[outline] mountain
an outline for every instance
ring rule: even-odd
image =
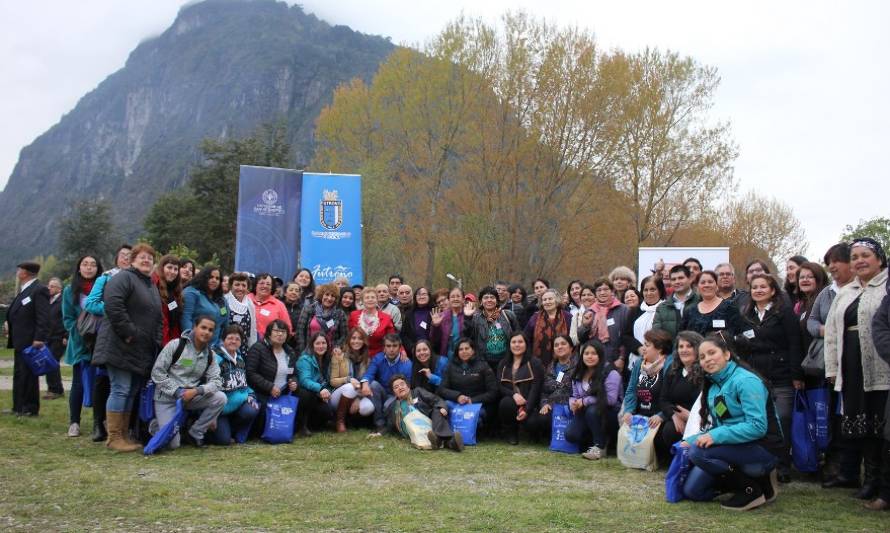
[[[285,119],[294,151],[293,157],[298,169],[312,159],[314,121],[339,84],[359,76],[368,81],[394,47],[386,38],[361,34],[343,26],[332,26],[299,8],[271,0],[209,0],[182,8],[173,24],[159,36],[142,42],[131,53],[124,67],[104,80],[56,124],[23,149],[7,185],[0,195],[0,235],[6,236],[0,247],[0,268],[7,270],[19,260],[56,252],[58,222],[78,199],[98,197],[110,199],[115,207],[115,220],[124,236],[132,239],[140,233],[143,218],[158,195],[184,185],[191,167],[199,162],[198,144],[206,137],[225,139],[249,134],[261,123]]]

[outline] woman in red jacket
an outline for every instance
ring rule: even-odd
[[[377,294],[372,290],[367,290],[362,293],[363,309],[354,311],[349,316],[349,329],[357,327],[364,331],[367,336],[369,354],[372,358],[382,351],[384,336],[389,333],[397,333],[391,318],[389,314],[379,310]]]

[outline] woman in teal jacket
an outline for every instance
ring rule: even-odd
[[[65,363],[73,366],[72,383],[69,395],[69,427],[68,436],[75,437],[80,435],[81,414],[84,392],[83,372],[94,372],[90,365],[90,361],[92,357],[92,345],[95,340],[94,336],[90,342],[86,342],[77,330],[77,320],[81,312],[83,303],[89,295],[97,279],[103,272],[101,261],[94,256],[86,255],[79,259],[70,284],[64,288],[62,295],[62,312],[63,324],[68,333],[68,338],[65,354]]]
[[[323,332],[317,332],[310,337],[306,345],[306,349],[299,358],[296,365],[298,388],[299,403],[297,411],[298,434],[307,437],[312,435],[308,428],[310,417],[314,427],[322,427],[333,418],[333,410],[329,403],[332,391],[328,379],[320,369],[328,369],[328,354],[331,349]]]
[[[221,285],[221,273],[218,267],[212,266],[207,266],[198,273],[183,292],[183,311],[180,318],[180,324],[183,331],[192,328],[197,317],[206,316],[212,317],[216,324],[213,337],[210,342],[211,346],[217,345],[221,340],[221,334],[229,322],[228,308],[223,296]]]
[[[716,495],[713,486],[718,477],[724,476],[734,495],[721,504],[724,509],[741,511],[752,509],[774,500],[777,492],[776,470],[777,456],[769,450],[781,445],[781,433],[772,400],[762,379],[732,355],[723,337],[718,334],[711,334],[699,345],[699,360],[705,375],[702,389],[701,426],[699,432],[685,439],[682,445],[690,447],[689,458],[693,466],[684,486],[684,493],[690,500],[707,501]]]

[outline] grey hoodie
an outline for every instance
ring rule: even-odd
[[[193,342],[193,335],[191,330],[186,330],[180,337],[169,342],[158,355],[151,373],[151,378],[156,385],[155,400],[168,401],[175,401],[180,389],[197,388],[198,395],[211,394],[220,390],[222,384],[219,366],[209,344],[200,353],[196,351]],[[178,361],[171,366],[172,359],[179,342],[187,342]]]

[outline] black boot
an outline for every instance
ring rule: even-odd
[[[514,445],[518,444],[518,425],[512,425],[502,424],[501,427],[501,433],[504,440],[509,444]]]
[[[91,439],[94,442],[104,442],[107,438],[107,432],[104,423],[98,419],[94,418],[93,429]]]
[[[880,486],[879,479],[880,467],[868,453],[863,453],[864,465],[864,479],[861,489],[852,495],[856,498],[866,500],[871,500],[877,497]]]
[[[735,511],[746,511],[760,506],[766,503],[763,491],[757,482],[744,474],[739,470],[731,470],[729,474],[729,480],[735,488],[734,495],[720,505],[722,508]]]
[[[756,480],[762,489],[766,504],[767,503],[771,503],[775,500],[779,491],[778,488],[777,470],[774,469],[766,475],[761,477]]]

